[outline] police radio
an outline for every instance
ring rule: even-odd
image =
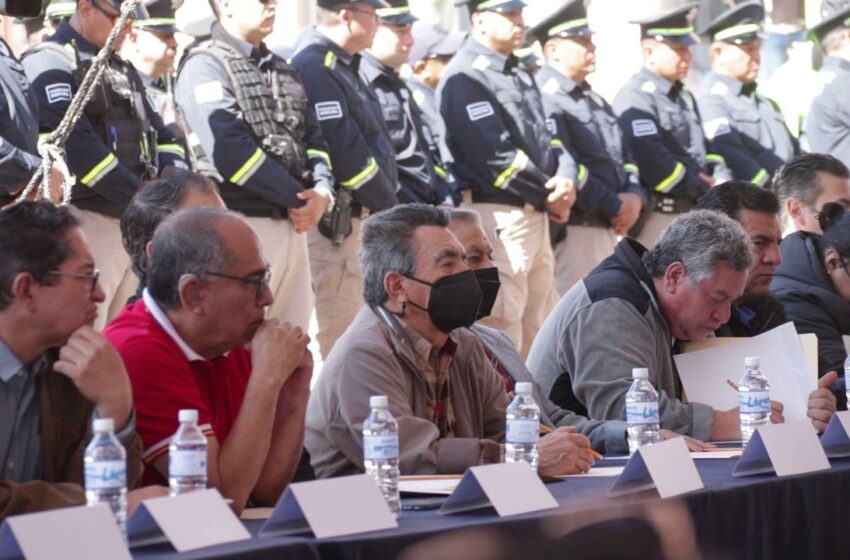
[[[24,18],[31,18],[38,17],[42,10],[42,5],[41,0],[0,0],[0,14],[10,16]]]

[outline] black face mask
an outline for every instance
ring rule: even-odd
[[[481,319],[490,315],[500,289],[500,282],[498,270],[495,266],[490,268],[478,269],[473,271],[476,277],[482,293],[482,298],[480,307],[478,311],[476,320]]]
[[[411,305],[428,313],[431,322],[441,331],[447,334],[458,327],[469,327],[475,322],[482,299],[482,291],[478,284],[475,275],[472,270],[468,270],[440,278],[433,284],[411,277],[407,278],[431,287],[427,310],[411,301]]]

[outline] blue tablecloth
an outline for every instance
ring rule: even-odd
[[[704,552],[734,559],[829,558],[850,558],[850,533],[845,505],[850,499],[850,459],[834,460],[829,471],[782,478],[771,474],[732,478],[731,471],[736,459],[696,460],[705,489],[681,497],[692,515],[700,548]],[[395,557],[410,544],[455,530],[494,525],[504,531],[534,534],[542,521],[553,516],[582,516],[593,510],[618,510],[658,499],[655,490],[615,499],[606,496],[614,478],[573,478],[546,485],[559,503],[559,509],[501,519],[491,509],[443,517],[434,510],[402,513],[397,529],[334,539],[292,538],[254,538],[249,541],[207,548],[192,553],[178,554],[165,545],[134,550],[133,558],[193,559],[252,558],[338,558],[375,560]],[[249,520],[246,525],[254,536],[262,522]],[[623,465],[625,460],[604,460],[598,466]]]

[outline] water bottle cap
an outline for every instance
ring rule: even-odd
[[[648,379],[649,373],[647,368],[632,368],[632,377],[639,379]]]
[[[198,411],[195,409],[181,409],[178,414],[179,422],[184,423],[197,423],[198,419]]]
[[[96,433],[110,432],[114,430],[114,420],[110,418],[99,418],[94,420],[93,425],[93,431]]]
[[[378,395],[370,397],[370,408],[388,408],[388,400],[387,396],[381,395]]]
[[[515,384],[515,394],[522,394],[527,395],[532,394],[533,390],[533,384],[530,382],[519,382]]]
[[[745,360],[745,367],[759,367],[760,363],[759,357],[746,357]]]

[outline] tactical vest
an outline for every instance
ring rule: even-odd
[[[95,131],[117,156],[119,162],[143,180],[149,180],[157,177],[156,131],[151,124],[143,100],[145,93],[143,86],[128,75],[136,70],[128,63],[118,58],[112,58],[104,70],[101,78],[84,110],[85,115]],[[93,54],[80,52],[73,42],[64,45],[46,40],[23,53],[25,57],[41,51],[51,51],[61,55],[71,63],[73,79],[78,90],[94,58]]]
[[[306,166],[306,114],[308,103],[306,92],[294,69],[280,57],[272,56],[267,69],[262,70],[249,58],[235,48],[220,40],[209,40],[200,44],[190,52],[181,65],[192,56],[207,54],[213,56],[226,71],[234,91],[236,101],[244,120],[260,143],[264,151],[285,166],[292,176],[306,182],[311,182],[311,175]],[[213,167],[198,145],[190,151],[199,171]]]

